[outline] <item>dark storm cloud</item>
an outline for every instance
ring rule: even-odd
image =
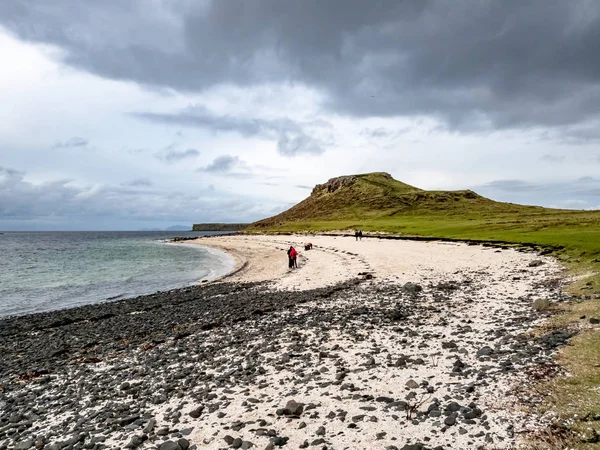
[[[236,132],[245,137],[258,137],[277,140],[277,151],[284,156],[294,156],[303,153],[321,154],[324,150],[324,145],[332,145],[332,139],[327,132],[331,125],[325,121],[313,122],[301,124],[286,118],[269,120],[256,118],[251,119],[228,116],[219,116],[211,114],[207,109],[201,106],[191,106],[179,112],[173,114],[155,113],[132,113],[133,116],[142,119],[181,126],[187,126],[205,128],[217,132]],[[311,128],[314,133],[323,135],[323,137],[309,135],[305,128]]]
[[[53,146],[53,148],[59,149],[60,148],[72,148],[83,147],[87,146],[89,142],[87,139],[80,137],[73,137],[65,141],[60,141],[56,142]]]
[[[23,39],[56,45],[64,50],[64,61],[71,66],[109,78],[135,81],[161,90],[200,91],[225,82],[245,86],[276,82],[303,83],[324,93],[329,110],[357,116],[423,115],[437,117],[454,129],[469,130],[573,125],[598,116],[600,109],[600,61],[596,54],[600,44],[600,4],[592,0],[465,1],[307,0],[257,0],[245,3],[231,0],[160,2],[132,1],[72,2],[65,0],[39,0],[34,2],[0,1],[0,23]],[[286,152],[300,150],[317,151],[300,136],[285,138],[279,150]],[[106,17],[111,21],[110,33],[106,27]]]

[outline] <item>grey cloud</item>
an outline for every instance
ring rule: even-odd
[[[224,0],[197,3],[191,0],[175,2],[118,1],[82,2],[75,5],[65,0],[41,0],[34,2],[0,2],[0,23],[23,39],[57,45],[63,49],[66,64],[109,78],[128,80],[166,90],[200,91],[225,82],[245,86],[274,82],[299,82],[325,93],[326,106],[333,111],[362,116],[423,115],[437,117],[454,129],[471,130],[578,124],[600,113],[600,62],[595,53],[600,44],[600,6],[595,2],[550,0],[453,2],[429,0],[410,2],[346,0],[298,0],[282,2],[278,0],[256,0],[250,4]],[[115,21],[110,33],[106,32],[104,16]]]
[[[295,185],[296,188],[303,189],[309,189],[309,190],[313,188],[313,187],[305,185]]]
[[[223,156],[216,157],[211,164],[200,169],[203,171],[214,173],[223,173],[230,172],[238,165],[240,161],[239,157],[235,156],[227,155],[221,155]]]
[[[315,121],[304,123],[299,123],[287,118],[272,119],[250,118],[244,118],[229,116],[216,116],[202,106],[194,105],[176,113],[131,113],[134,117],[155,122],[167,123],[174,125],[206,128],[216,132],[236,132],[245,137],[257,136],[277,140],[277,150],[284,156],[295,156],[302,153],[317,154],[324,153],[324,145],[333,145],[333,139],[331,135],[331,124],[325,121]]]
[[[371,138],[380,139],[394,139],[410,131],[412,129],[409,127],[405,127],[398,129],[388,129],[380,127],[375,129],[367,128],[361,131],[361,135]]]
[[[302,153],[315,154],[320,154],[324,152],[324,149],[312,138],[301,132],[299,133],[282,133],[277,143],[277,151],[284,156],[294,156]]]
[[[59,149],[60,148],[70,148],[83,147],[87,146],[89,142],[87,139],[80,137],[73,137],[65,141],[60,141],[56,142],[53,146],[53,148]]]
[[[176,150],[173,145],[172,145],[155,154],[156,157],[160,159],[170,163],[174,162],[178,162],[182,160],[190,158],[194,158],[200,155],[200,151],[193,148],[189,148],[185,150]]]

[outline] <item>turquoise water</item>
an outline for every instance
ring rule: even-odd
[[[0,236],[0,316],[17,315],[59,309],[153,293],[157,291],[182,287],[219,276],[231,270],[233,262],[227,255],[197,245],[171,244],[166,241],[174,236],[198,236],[217,233],[167,232],[3,232]]]

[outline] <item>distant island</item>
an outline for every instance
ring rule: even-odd
[[[164,229],[158,228],[143,228],[137,231],[191,231],[190,226],[178,225],[174,225]]]
[[[247,228],[249,224],[245,223],[202,223],[198,224],[193,224],[192,231],[239,231],[243,230]]]

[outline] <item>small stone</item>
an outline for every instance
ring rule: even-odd
[[[158,447],[158,450],[182,450],[180,446],[175,442],[171,441],[167,441],[163,443]]]
[[[199,418],[202,413],[204,409],[204,406],[200,406],[189,412],[189,416],[193,418]]]
[[[410,389],[415,389],[419,387],[418,383],[414,380],[413,379],[409,379],[406,383],[405,386]]]
[[[485,346],[483,347],[477,351],[477,356],[488,356],[493,353],[493,349],[492,348],[488,346]]]
[[[444,423],[445,425],[450,426],[454,425],[456,422],[456,418],[454,415],[450,415],[445,418]]]

